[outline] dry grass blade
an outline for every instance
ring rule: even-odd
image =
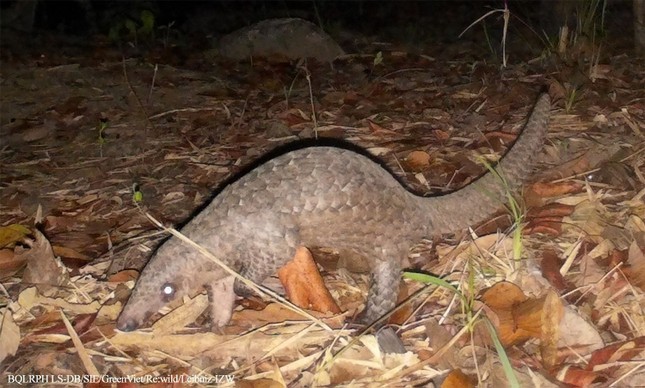
[[[92,361],[85,347],[71,324],[61,309],[60,314],[63,321],[70,337],[79,356],[84,366],[87,373],[92,376],[100,376],[101,374],[96,367]]]

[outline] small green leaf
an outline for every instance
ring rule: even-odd
[[[489,319],[483,319],[485,323],[498,355],[508,382],[509,386],[515,388],[520,388],[520,385],[510,360],[498,336],[495,328]]]
[[[133,195],[133,200],[135,203],[139,203],[143,201],[143,194],[140,190],[140,188],[138,184],[136,183],[134,183],[132,187]]]
[[[373,64],[375,66],[382,64],[383,60],[383,56],[381,51],[379,51],[376,55],[374,59]]]
[[[403,275],[407,278],[413,280],[427,284],[433,284],[447,289],[457,294],[461,294],[458,289],[448,282],[438,277],[432,275],[421,273],[404,271]]]
[[[141,33],[147,35],[152,35],[154,29],[155,19],[155,18],[152,12],[148,10],[143,10],[141,13],[141,20],[143,24],[143,25],[140,30]]]

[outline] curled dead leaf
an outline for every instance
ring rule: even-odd
[[[52,248],[48,240],[37,229],[34,232],[35,239],[28,242],[31,245],[29,249],[16,248],[16,252],[18,256],[24,257],[27,262],[27,266],[23,275],[22,282],[29,284],[62,286],[69,284],[70,280],[66,267],[55,256]]]
[[[584,186],[579,183],[571,181],[567,181],[565,182],[555,183],[537,182],[530,185],[529,189],[534,192],[538,195],[542,197],[553,197],[579,192]]]
[[[575,210],[575,206],[556,203],[552,203],[538,208],[534,208],[530,209],[527,213],[527,218],[536,218],[553,217],[559,219],[566,216],[570,216],[573,212]]]
[[[109,282],[118,283],[124,283],[128,281],[133,281],[137,279],[139,275],[139,272],[135,270],[123,270],[109,276],[108,280]]]
[[[530,222],[523,228],[522,233],[525,235],[539,234],[543,234],[553,236],[559,236],[562,231],[562,224],[563,223],[559,222],[537,220]]]
[[[311,254],[307,248],[299,247],[293,259],[278,271],[278,276],[284,287],[287,295],[290,301],[300,307],[322,312],[331,312],[335,314],[340,313],[341,309],[336,303],[325,285]]]
[[[427,152],[423,151],[416,150],[409,153],[405,160],[408,167],[413,171],[417,172],[426,169],[430,166],[431,157]]]
[[[540,182],[536,182],[527,186],[524,191],[524,196],[526,204],[530,207],[541,206],[544,202],[544,198],[550,198],[578,192],[582,190],[583,185],[579,183],[571,181],[567,181],[556,183]]]
[[[532,338],[542,339],[545,331],[545,325],[553,323],[546,319],[553,309],[544,307],[547,297],[537,298],[527,298],[519,287],[509,282],[499,282],[483,292],[481,299],[496,316],[494,322],[503,345],[508,346],[522,343]],[[557,315],[554,319],[559,322],[561,315]],[[551,333],[551,328],[545,332]]]
[[[540,263],[542,274],[549,282],[553,286],[558,290],[563,291],[567,288],[567,284],[564,278],[560,272],[560,268],[562,264],[559,257],[557,255],[553,250],[545,250],[542,256],[542,259]]]
[[[598,372],[581,369],[574,366],[568,365],[561,369],[557,376],[559,380],[563,382],[572,386],[581,387],[588,387],[595,383],[600,383],[606,381],[606,378],[602,374]]]

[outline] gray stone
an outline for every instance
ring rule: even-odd
[[[272,56],[283,56],[290,59],[309,58],[315,58],[322,62],[331,62],[337,57],[344,54],[343,50],[332,38],[311,22],[297,18],[282,18],[265,20],[241,29],[223,37],[220,41],[219,51],[223,57],[236,60],[243,60],[259,56],[267,57]]]

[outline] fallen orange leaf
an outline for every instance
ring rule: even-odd
[[[544,339],[545,332],[550,333],[553,329],[546,329],[545,325],[555,325],[550,319],[559,322],[562,317],[561,313],[549,318],[556,310],[553,302],[550,306],[545,304],[547,296],[539,298],[527,298],[519,287],[509,282],[499,282],[483,292],[481,300],[496,316],[491,320],[496,326],[501,343],[507,346],[522,343],[532,338]]]
[[[598,383],[606,381],[606,377],[598,373],[582,369],[572,366],[567,366],[563,368],[559,374],[558,379],[563,382],[572,386],[579,387],[590,387],[594,383]]]
[[[579,183],[570,181],[555,183],[537,182],[529,185],[529,189],[536,194],[541,197],[554,197],[574,193],[580,191],[583,187],[583,185]]]
[[[108,281],[114,283],[124,283],[131,280],[135,280],[139,277],[139,272],[135,270],[123,270],[111,275],[108,277]]]
[[[476,386],[476,381],[464,373],[459,369],[455,369],[448,374],[443,382],[440,387],[443,388],[467,388]]]
[[[325,313],[330,312],[336,314],[341,312],[340,308],[336,303],[326,287],[311,254],[307,248],[299,247],[293,259],[278,271],[278,276],[285,289],[286,294],[290,301],[300,307]]]
[[[554,286],[557,290],[562,291],[567,289],[567,284],[564,278],[560,272],[560,267],[562,263],[556,253],[552,250],[545,250],[542,257],[541,264],[540,262],[541,267],[542,275],[548,280],[550,284]]]

